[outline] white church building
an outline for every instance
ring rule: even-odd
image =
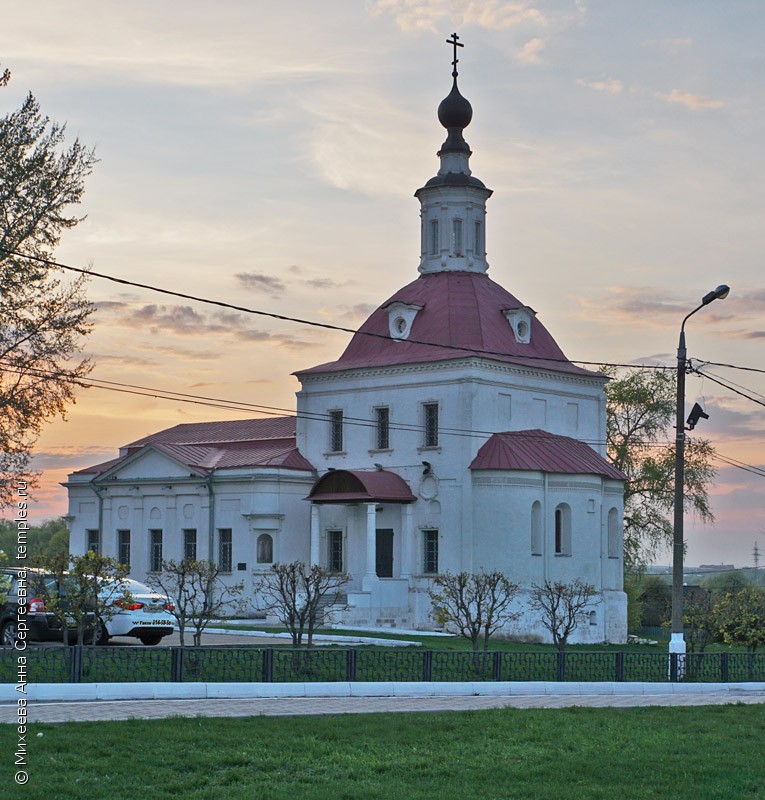
[[[360,328],[337,360],[299,371],[296,416],[178,425],[124,446],[114,460],[72,473],[67,480],[72,552],[95,548],[130,565],[131,575],[142,581],[166,559],[203,558],[218,562],[232,582],[243,581],[252,600],[259,580],[273,563],[299,560],[350,575],[346,600],[334,619],[349,624],[427,629],[434,625],[427,591],[434,576],[445,572],[499,570],[521,586],[517,606],[525,611],[506,633],[546,638],[545,630],[525,603],[532,583],[581,579],[596,586],[598,595],[574,640],[624,642],[627,633],[622,554],[623,476],[605,458],[606,405],[603,376],[570,363],[532,309],[489,278],[486,256],[486,202],[492,193],[469,169],[470,150],[462,134],[472,119],[472,105],[459,93],[455,69],[453,87],[438,109],[438,119],[447,131],[437,174],[415,192],[422,208],[419,276],[382,303]]]

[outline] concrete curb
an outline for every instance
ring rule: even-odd
[[[0,684],[0,703],[16,703],[19,698],[25,696],[28,702],[121,700],[275,698],[328,697],[412,697],[499,696],[591,696],[692,695],[715,694],[742,695],[765,694],[765,683],[637,683],[476,682],[341,682],[292,683],[137,683],[27,684],[23,696],[13,684]]]

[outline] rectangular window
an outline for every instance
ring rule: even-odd
[[[343,452],[343,410],[335,410],[329,412],[330,430],[330,452]]]
[[[439,253],[439,224],[438,220],[432,220],[430,224],[430,255],[436,255]]]
[[[196,529],[183,529],[183,551],[185,560],[193,561],[197,559],[197,533]]]
[[[438,433],[439,423],[439,408],[438,403],[428,403],[423,404],[424,426],[424,438],[423,443],[425,447],[437,447],[439,443],[439,437]]]
[[[327,532],[328,554],[328,559],[327,563],[329,571],[335,573],[343,573],[343,534],[342,530],[330,530]]]
[[[101,539],[100,530],[96,529],[87,529],[87,551],[92,551],[98,554],[101,550]]]
[[[218,529],[218,566],[222,572],[232,572],[232,529]]]
[[[150,537],[150,572],[162,572],[162,559],[163,532],[159,529],[152,529],[149,531]]]
[[[390,445],[389,430],[389,408],[385,407],[379,407],[375,409],[376,419],[376,449],[380,450],[389,449]]]
[[[438,564],[439,536],[438,530],[432,529],[428,530],[423,530],[423,574],[438,574],[439,569]]]
[[[118,542],[118,554],[117,556],[119,563],[125,565],[130,571],[131,555],[131,534],[130,530],[117,530]]]
[[[463,249],[463,224],[461,219],[454,219],[452,223],[453,227],[453,255],[462,255]]]
[[[475,223],[475,255],[481,258],[484,254],[483,248],[482,233],[482,227],[481,222],[477,221]]]

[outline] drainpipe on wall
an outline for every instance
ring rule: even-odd
[[[98,520],[99,542],[101,552],[103,555],[104,545],[103,516],[103,496],[102,492],[106,490],[98,486],[92,481],[92,487],[98,498]],[[87,539],[85,543],[87,546]]]
[[[208,528],[209,532],[208,541],[208,559],[211,563],[215,563],[214,554],[214,536],[215,514],[215,498],[213,490],[213,483],[214,471],[211,470],[205,481],[207,486],[209,499],[208,522]]]

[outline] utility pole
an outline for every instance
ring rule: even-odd
[[[760,553],[757,541],[755,541],[752,553],[754,568],[753,582],[755,585],[759,585],[759,567]]]

